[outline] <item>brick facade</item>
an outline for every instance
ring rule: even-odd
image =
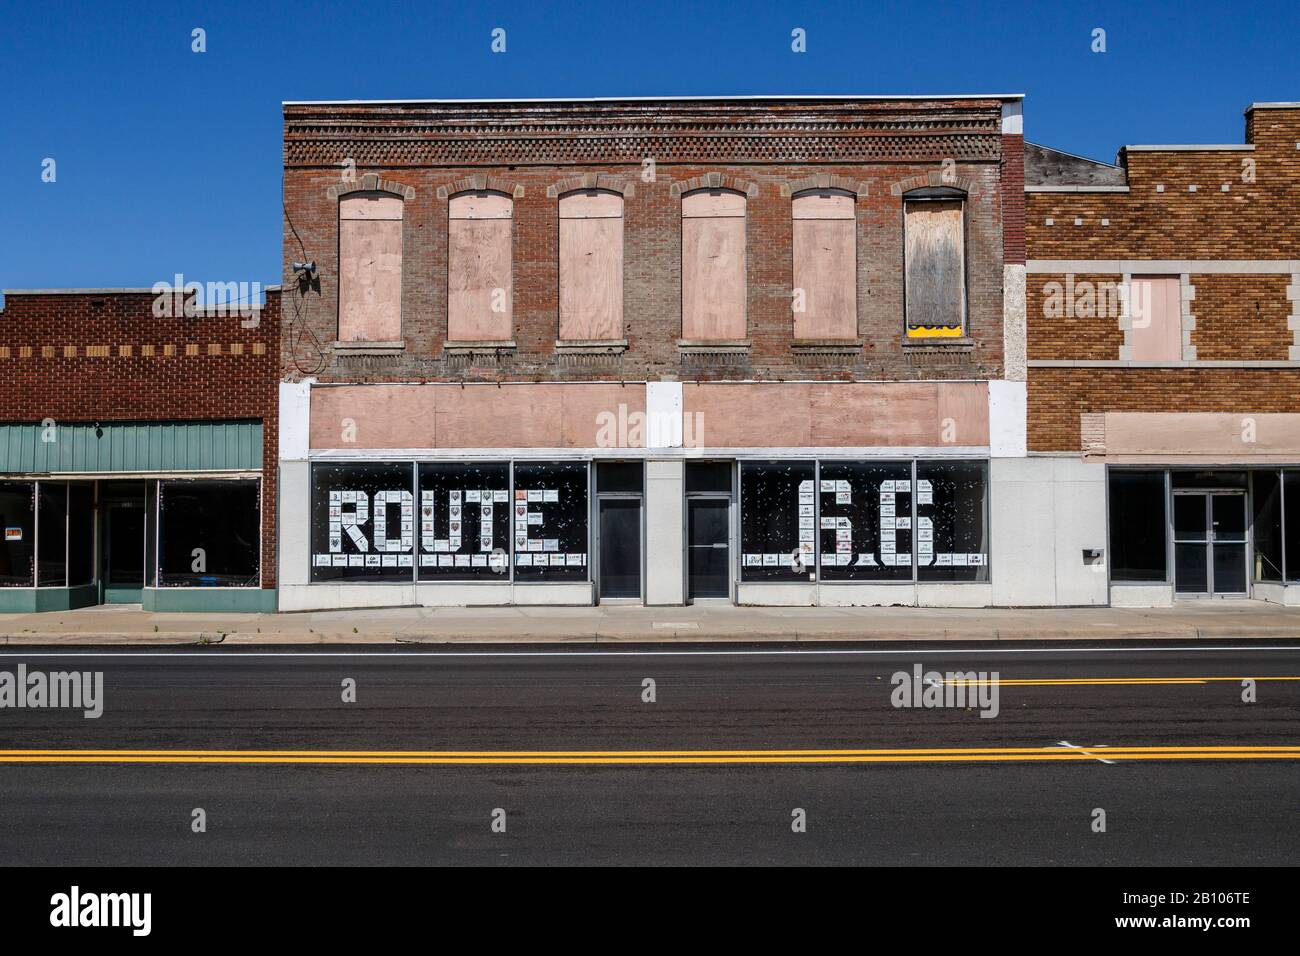
[[[153,313],[154,293],[144,291],[41,294],[9,293],[0,316],[0,423],[38,423],[48,418],[59,423],[189,421],[252,419],[262,421],[262,588],[276,587],[276,488],[278,433],[277,356],[280,337],[280,295],[271,289],[256,319],[234,316],[156,317]]]
[[[1247,114],[1247,143],[1238,147],[1126,147],[1121,153],[1121,170],[1094,163],[1090,172],[1073,156],[1062,160],[1055,176],[1029,177],[1027,199],[1029,386],[1028,448],[1032,451],[1081,452],[1080,416],[1110,411],[1175,412],[1300,412],[1300,364],[1296,294],[1300,255],[1300,108],[1288,104],[1253,107]],[[1126,337],[1116,314],[1061,316],[1048,314],[1053,286],[1122,282],[1126,274],[1174,274],[1181,279],[1185,360],[1151,368],[1120,361]],[[1091,366],[1072,368],[1036,366],[1034,362],[1086,362]],[[1066,272],[1051,266],[1065,261],[1080,271]]]
[[[313,376],[319,381],[461,381],[728,379],[988,379],[1002,376],[1003,259],[1018,246],[1023,160],[1018,149],[1008,161],[1000,125],[1001,99],[946,100],[553,101],[544,103],[286,104],[284,158],[286,322],[281,368],[286,380]],[[404,348],[363,354],[332,347],[337,335],[338,199],[348,161],[355,163],[354,185],[373,175],[404,195],[402,322]],[[612,181],[625,196],[623,286],[626,351],[594,354],[558,349],[558,193],[587,178]],[[795,349],[793,343],[791,189],[832,177],[855,184],[860,350]],[[683,351],[681,337],[681,192],[692,185],[725,180],[747,194],[747,341],[746,350]],[[513,196],[514,349],[469,356],[446,351],[448,198],[481,182]],[[903,345],[902,183],[936,183],[946,161],[967,190],[968,340],[959,346]],[[311,259],[319,266],[316,287],[299,291],[292,263]]]

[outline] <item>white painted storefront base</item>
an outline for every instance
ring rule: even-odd
[[[1116,585],[1110,586],[1110,602],[1112,607],[1142,608],[1169,607],[1173,605],[1173,587],[1167,584],[1147,585]]]
[[[593,602],[592,584],[588,582],[567,584],[505,584],[322,584],[285,586],[279,590],[279,610],[296,611],[392,607],[459,607],[516,605],[525,606],[590,606]]]
[[[737,589],[737,604],[759,606],[882,607],[891,606],[944,607],[987,607],[992,605],[992,586],[988,583],[865,584],[842,583],[807,584],[759,583],[741,583]]]

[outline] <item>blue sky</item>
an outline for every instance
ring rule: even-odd
[[[1108,161],[1124,143],[1242,142],[1244,109],[1251,101],[1300,100],[1300,3],[993,3],[893,2],[615,3],[270,2],[0,2],[0,288],[150,286],[179,272],[196,281],[279,281],[281,100],[781,93],[1026,93],[1026,135],[1032,140]],[[490,52],[490,32],[506,29],[507,53]],[[806,30],[807,53],[791,52],[791,30]],[[206,30],[207,52],[191,52],[191,30]],[[1106,29],[1106,53],[1091,52],[1092,30]],[[56,160],[56,182],[41,182],[42,162]]]

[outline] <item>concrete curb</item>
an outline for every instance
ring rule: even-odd
[[[210,646],[225,645],[468,644],[533,643],[543,645],[650,643],[675,644],[716,643],[763,643],[1055,641],[1299,639],[1300,628],[1276,626],[1245,626],[1229,628],[1200,628],[1188,625],[1167,626],[1043,628],[882,629],[878,631],[847,630],[807,631],[704,630],[672,631],[631,628],[612,633],[597,632],[558,634],[507,628],[459,633],[442,632],[324,633],[105,632],[90,634],[80,632],[0,634],[0,645],[8,647],[61,645],[66,646]]]

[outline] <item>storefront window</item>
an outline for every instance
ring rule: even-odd
[[[588,465],[581,462],[516,462],[514,473],[513,540],[515,563],[515,579],[521,581],[586,581],[588,577]]]
[[[1167,578],[1167,545],[1165,472],[1112,470],[1109,475],[1109,512],[1111,581],[1122,583],[1166,582]]]
[[[34,487],[32,482],[0,482],[0,528],[3,532],[3,541],[0,545],[0,586],[34,587],[34,520],[33,509]]]
[[[312,470],[312,581],[368,581],[411,582],[414,574],[416,521],[412,463],[378,463],[370,464],[314,464]]]
[[[435,581],[480,580],[500,580],[508,576],[508,564],[511,506],[509,494],[509,463],[419,464],[419,579]]]
[[[88,482],[71,482],[69,487],[68,568],[68,584],[74,587],[92,584],[94,580],[95,554],[95,538],[94,486]]]
[[[812,462],[746,462],[741,464],[741,581],[807,581],[815,568],[816,526],[816,505],[815,470]]]
[[[986,582],[989,576],[987,521],[987,464],[983,462],[943,462],[917,462],[915,490],[917,579],[921,582]]]
[[[910,462],[822,462],[818,488],[821,579],[825,581],[911,581],[914,532],[912,525],[912,467]]]
[[[1283,579],[1281,481],[1279,472],[1257,471],[1252,474],[1253,488],[1254,567],[1254,580],[1280,583]]]
[[[1288,582],[1300,582],[1300,471],[1285,471],[1283,478],[1284,535],[1286,559],[1284,568]]]
[[[68,490],[66,484],[41,481],[37,485],[38,509],[37,587],[63,587],[67,585],[67,526]]]
[[[258,481],[251,480],[166,480],[159,483],[158,586],[163,587],[255,587],[259,585],[260,545],[260,518]]]

